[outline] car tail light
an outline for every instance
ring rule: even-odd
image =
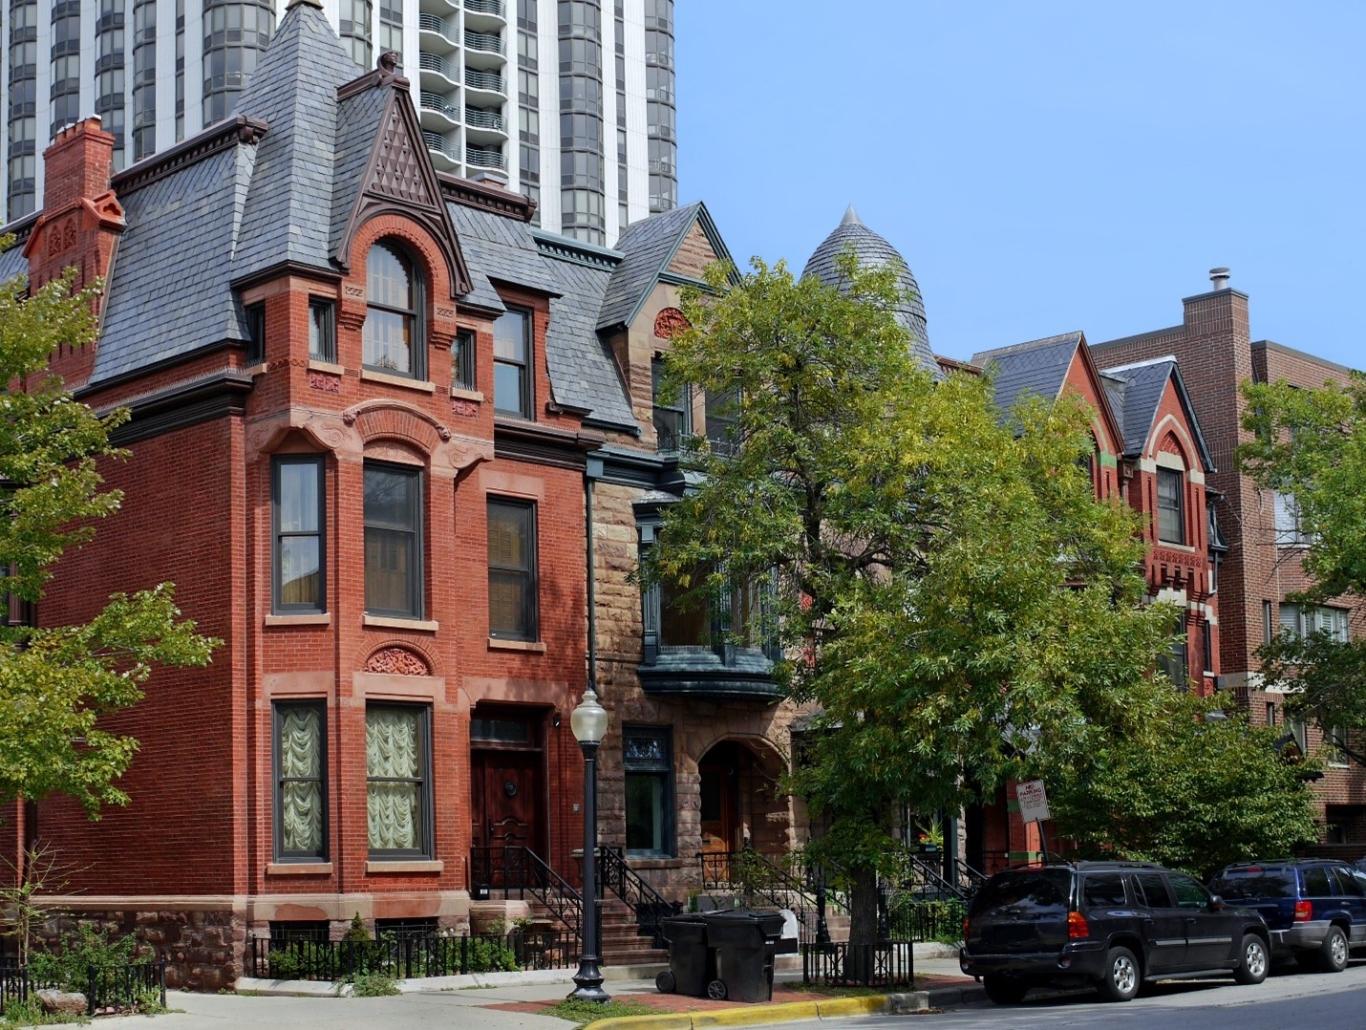
[[[970,935],[970,919],[966,916],[962,922],[962,933],[963,939],[966,943]]]
[[[1072,940],[1076,940],[1089,938],[1090,934],[1088,923],[1082,914],[1076,911],[1070,911],[1067,918],[1068,938]]]
[[[1312,903],[1307,900],[1300,900],[1295,902],[1294,909],[1294,922],[1300,922],[1309,921],[1312,917]]]

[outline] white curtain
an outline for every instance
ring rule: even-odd
[[[369,778],[367,804],[369,847],[374,850],[420,850],[422,846],[420,835],[421,711],[415,708],[372,708],[367,711],[367,774]]]
[[[321,785],[321,712],[315,708],[294,707],[285,710],[282,718],[279,743],[282,786],[281,814],[283,851],[323,854],[323,805]]]

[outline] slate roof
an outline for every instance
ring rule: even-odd
[[[261,142],[243,216],[244,228],[231,272],[236,279],[289,261],[332,270],[330,258],[337,115],[337,88],[361,72],[328,23],[322,11],[309,4],[297,4],[288,11],[238,100],[235,112],[265,121],[270,128]]]
[[[845,288],[838,267],[838,258],[848,250],[853,250],[861,267],[877,268],[887,265],[898,265],[898,287],[905,298],[898,310],[898,320],[910,334],[912,352],[920,364],[937,379],[943,378],[943,370],[936,360],[928,340],[927,321],[920,290],[907,262],[897,249],[881,235],[864,225],[851,204],[840,223],[813,252],[802,271],[802,277],[813,276],[827,284]]]
[[[1188,396],[1175,357],[1168,357],[1102,370],[1108,397],[1123,430],[1125,455],[1131,457],[1142,454],[1151,433],[1168,381],[1173,381],[1191,427],[1203,466],[1208,471],[1214,471],[1214,464]]]
[[[638,428],[615,360],[596,331],[596,321],[612,277],[612,270],[571,261],[547,258],[546,262],[558,278],[561,296],[551,299],[551,318],[546,344],[549,369],[558,401],[589,410],[593,420],[634,431]]]
[[[666,267],[702,209],[700,202],[656,214],[631,224],[620,234],[616,249],[623,254],[598,314],[596,326],[602,330],[629,323],[648,293],[653,288],[658,276]]]
[[[994,373],[995,401],[1002,413],[1009,413],[1026,395],[1035,394],[1048,401],[1054,400],[1059,394],[1068,369],[1082,340],[1081,332],[1070,332],[1021,344],[975,353],[970,362]]]
[[[332,161],[331,225],[327,251],[329,256],[338,257],[344,236],[379,128],[391,91],[383,89],[368,89],[349,96],[337,105],[337,129],[336,148]]]
[[[23,242],[15,242],[9,248],[0,253],[0,283],[18,275],[28,275],[28,264],[23,252]]]

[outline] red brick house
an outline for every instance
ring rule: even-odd
[[[1207,696],[1214,692],[1219,671],[1218,569],[1224,548],[1214,529],[1206,484],[1215,467],[1178,365],[1170,355],[1115,368],[1100,368],[1080,331],[975,354],[971,363],[995,376],[996,401],[1005,413],[1030,395],[1051,402],[1065,395],[1079,396],[1096,412],[1091,431],[1096,447],[1088,465],[1097,498],[1118,498],[1144,516],[1145,568],[1149,601],[1175,604],[1183,614],[1177,630],[1182,635],[1162,664],[1177,686]],[[996,803],[964,813],[963,856],[972,868],[989,872],[1008,864],[1041,858],[1038,829],[1019,820],[1015,799],[1003,794]]]
[[[1177,358],[1206,434],[1217,469],[1209,481],[1216,500],[1214,511],[1228,550],[1220,571],[1219,689],[1235,692],[1256,722],[1285,727],[1285,739],[1305,754],[1320,751],[1322,729],[1286,721],[1284,686],[1262,681],[1256,650],[1282,628],[1295,633],[1324,628],[1345,638],[1366,635],[1366,606],[1341,597],[1320,608],[1304,610],[1287,599],[1309,584],[1300,564],[1306,541],[1297,524],[1293,499],[1258,489],[1251,479],[1238,472],[1234,455],[1237,445],[1251,438],[1240,424],[1247,405],[1239,389],[1243,382],[1285,381],[1307,389],[1346,380],[1351,369],[1276,342],[1252,339],[1248,295],[1228,286],[1228,269],[1211,269],[1212,290],[1183,299],[1182,323],[1091,346],[1098,364],[1146,362],[1167,354]],[[1366,851],[1366,769],[1327,750],[1324,776],[1314,787],[1323,813],[1325,843],[1354,859]]]
[[[563,877],[576,878],[583,768],[567,719],[587,683],[586,457],[604,438],[589,422],[628,415],[611,359],[581,312],[597,303],[616,256],[533,231],[531,203],[494,185],[444,178],[432,171],[406,83],[389,60],[359,79],[316,3],[294,0],[231,118],[110,178],[112,139],[93,118],[65,130],[47,153],[46,208],[8,228],[21,242],[0,256],[0,277],[26,272],[35,286],[75,263],[83,281],[106,277],[98,342],[57,355],[53,364],[86,404],[132,409],[116,440],[131,456],[102,468],[109,486],[124,491],[123,509],[63,563],[36,612],[44,625],[88,618],[110,593],[174,580],[181,609],[224,643],[207,669],[155,674],[140,705],[110,722],[142,743],[122,786],[133,800],[92,824],[71,803],[54,798],[13,811],[13,844],[40,838],[72,869],[60,906],[134,926],[172,959],[171,980],[210,990],[237,977],[246,933],[301,928],[338,934],[350,919],[455,927],[469,923],[483,848],[522,846]]]

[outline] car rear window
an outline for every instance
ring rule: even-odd
[[[978,892],[973,901],[972,910],[974,915],[998,909],[1011,908],[1021,909],[1023,914],[1068,907],[1072,873],[1064,869],[1007,871],[992,877]]]
[[[1083,895],[1085,904],[1089,907],[1123,907],[1127,904],[1122,877],[1118,874],[1090,874],[1085,877],[1083,884]]]
[[[1294,870],[1281,868],[1247,867],[1246,868],[1225,870],[1211,885],[1211,891],[1227,900],[1245,900],[1267,898],[1295,898],[1297,894]]]

